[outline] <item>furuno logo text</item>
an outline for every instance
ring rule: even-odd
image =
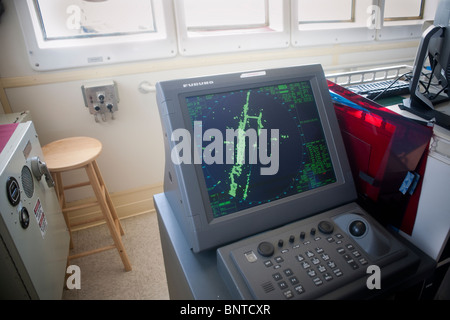
[[[214,81],[205,81],[203,82],[198,82],[183,84],[183,88],[190,87],[195,87],[209,85],[214,84]]]

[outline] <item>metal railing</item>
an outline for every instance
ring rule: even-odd
[[[349,72],[339,73],[326,75],[327,79],[339,85],[344,86],[355,85],[380,81],[392,79],[396,79],[404,74],[412,71],[413,67],[406,65],[401,65],[397,66],[393,66],[368,70],[353,71]]]

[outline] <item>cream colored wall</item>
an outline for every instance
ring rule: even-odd
[[[17,112],[30,109],[41,143],[45,144],[57,139],[72,136],[89,136],[97,138],[103,143],[104,149],[98,161],[105,180],[110,192],[117,192],[145,186],[161,184],[163,179],[164,161],[162,132],[154,93],[143,94],[138,91],[139,84],[143,81],[154,83],[163,80],[212,74],[314,63],[321,63],[327,72],[349,69],[356,66],[371,67],[383,64],[395,64],[412,63],[416,54],[418,41],[375,43],[356,45],[337,45],[319,48],[272,50],[257,52],[197,57],[181,57],[101,67],[76,69],[53,72],[36,72],[31,69],[28,62],[26,49],[17,16],[11,0],[4,1],[7,10],[0,23],[0,101],[5,112]],[[116,114],[116,120],[103,123],[95,123],[93,117],[84,106],[81,90],[82,83],[101,79],[110,79],[117,83],[120,99],[119,110]],[[76,173],[65,177],[72,182],[78,181],[80,175]],[[82,192],[70,196],[75,200],[88,196]]]

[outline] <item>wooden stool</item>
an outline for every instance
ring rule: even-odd
[[[132,268],[123,244],[121,237],[124,233],[116,212],[98,167],[96,159],[100,154],[102,149],[102,143],[94,138],[84,137],[73,137],[52,142],[42,147],[45,161],[55,181],[55,187],[62,210],[70,235],[70,247],[73,248],[72,233],[71,226],[68,213],[76,210],[100,205],[103,216],[96,220],[105,220],[114,241],[114,245],[104,247],[69,256],[69,260],[112,249],[117,248],[123,263],[126,271],[130,271]],[[97,201],[77,206],[67,207],[65,197],[64,190],[72,189],[91,185],[95,194]],[[89,181],[82,183],[67,186],[63,186],[61,173],[79,168],[85,168]]]

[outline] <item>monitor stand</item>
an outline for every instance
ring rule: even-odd
[[[434,119],[435,123],[440,126],[450,130],[450,115],[445,113],[438,110],[438,108],[432,109],[424,105],[418,101],[408,98],[403,101],[403,104],[400,104],[399,107],[401,110],[405,110],[426,120],[430,120]],[[438,98],[433,101],[433,106],[436,106],[444,102],[449,101],[449,98]]]

